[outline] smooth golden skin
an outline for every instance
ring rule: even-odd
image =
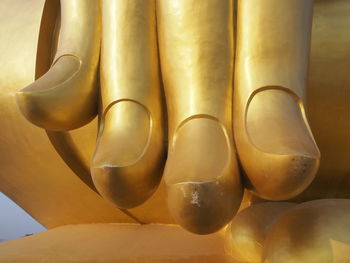
[[[242,190],[233,142],[232,125],[232,89],[234,56],[233,21],[233,0],[209,0],[200,2],[193,0],[179,0],[175,1],[159,0],[157,4],[159,45],[164,86],[168,111],[169,141],[168,159],[165,168],[164,179],[167,190],[167,196],[168,206],[176,222],[190,231],[200,234],[207,234],[218,230],[228,223],[239,207],[242,197]]]
[[[226,234],[226,245],[228,252],[239,261],[252,263],[300,263],[306,262],[317,263],[336,263],[349,262],[350,226],[349,222],[350,210],[350,199],[321,199],[298,204],[277,202],[275,203],[268,202],[254,205],[244,210],[237,215],[231,223]]]
[[[155,13],[155,0],[142,0],[132,1],[118,0],[112,1],[104,0],[102,11],[102,43],[100,76],[102,101],[99,131],[96,150],[94,155],[91,169],[93,181],[101,195],[121,208],[130,208],[140,205],[154,192],[160,181],[165,160],[165,129],[163,115],[160,77],[158,61]]]
[[[197,5],[192,1],[172,1],[159,1],[157,11],[161,62],[168,107],[170,138],[169,156],[165,176],[170,207],[177,221],[193,232],[206,233],[217,230],[233,214],[241,192],[235,159],[231,127],[232,123],[231,108],[235,111],[234,120],[235,138],[243,168],[247,172],[251,189],[263,198],[280,200],[292,197],[307,187],[317,170],[320,155],[307,123],[304,111],[306,82],[311,24],[311,1],[283,1],[269,0],[261,4],[242,0],[238,2],[238,41],[234,104],[231,106],[232,90],[230,86],[233,58],[233,14],[231,1],[204,1]],[[122,207],[133,206],[149,196],[153,189],[152,175],[147,181],[151,186],[143,184],[139,189],[135,182],[129,183],[136,187],[127,189],[128,193],[145,190],[140,196],[128,197],[135,200],[120,200],[113,184],[109,180],[115,171],[118,176],[122,162],[127,166],[140,155],[149,135],[149,123],[152,116],[151,106],[145,102],[128,98],[124,101],[118,101],[119,97],[112,92],[105,96],[102,91],[102,124],[99,142],[94,161],[98,169],[109,157],[108,162],[113,164],[113,172],[102,173],[107,179],[97,184],[104,195]],[[53,65],[51,73],[36,83],[46,85],[47,80],[60,82],[69,73],[77,68],[76,60],[64,57],[59,64]],[[127,156],[117,155],[113,157],[111,153],[114,141],[118,141],[119,152],[129,149]],[[151,71],[147,66],[139,72],[152,75],[155,71],[154,57],[148,60],[140,60],[153,66]],[[341,41],[343,49],[330,52],[337,58],[341,52],[347,55],[345,38],[336,41]],[[342,161],[337,176],[345,180],[346,161]],[[327,184],[322,181],[321,191],[311,194],[309,198],[327,192]],[[147,39],[154,32],[147,27],[139,34]],[[345,15],[336,19],[337,10],[332,16],[344,28]],[[335,82],[342,73],[333,70],[330,78]],[[125,139],[126,133],[136,138],[135,144]],[[334,213],[340,221],[346,218],[346,214]],[[325,1],[318,1],[322,7],[320,14],[326,9]],[[123,91],[120,85],[117,89],[105,88],[109,91]],[[287,228],[283,235],[288,236],[293,228]],[[128,123],[125,116],[139,121]],[[105,77],[112,79],[116,75],[110,66],[112,76]],[[151,101],[157,103],[152,96],[144,95]],[[118,118],[128,125],[118,125]],[[313,70],[317,72],[317,56]],[[19,105],[31,105],[23,102],[19,98]],[[118,80],[104,87],[117,85]],[[146,49],[147,56],[155,50]],[[317,37],[320,50],[323,43]],[[318,72],[315,76],[322,79],[323,75]],[[205,201],[205,207],[201,206],[199,201]],[[152,160],[159,160],[155,153]],[[346,188],[342,194],[349,195]],[[326,208],[319,213],[328,213]],[[134,80],[129,77],[126,84]],[[33,117],[40,119],[40,113]],[[29,113],[34,113],[29,106]],[[145,66],[144,62],[136,64]],[[346,3],[339,0],[340,5]],[[192,87],[181,89],[177,87]],[[60,129],[66,129],[63,124]]]
[[[350,96],[348,87],[350,83],[348,71],[350,64],[350,19],[348,15],[350,11],[350,1],[331,1],[315,0],[314,9],[309,71],[307,84],[308,110],[309,121],[322,154],[319,170],[314,181],[305,191],[293,200],[300,202],[322,198],[349,198],[349,148],[348,131],[349,122],[344,119],[350,112]],[[272,226],[275,234],[271,235],[271,244],[267,247],[263,246],[259,251],[266,251],[271,262],[349,262],[349,241],[343,238],[349,236],[347,223],[348,219],[348,200],[330,200],[326,199],[299,205],[290,211],[293,217],[287,217],[283,224],[278,222]],[[249,231],[253,232],[254,226],[259,225],[262,217],[253,217],[249,220],[258,221],[252,223]],[[256,255],[255,249],[247,250],[246,255]],[[245,222],[241,227],[250,227]],[[269,214],[269,208],[264,213]],[[237,252],[236,257],[241,256]]]
[[[70,168],[59,156],[44,130],[37,127],[28,122],[21,114],[16,104],[15,96],[17,91],[33,82],[35,78],[46,72],[50,64],[51,38],[56,21],[58,4],[53,0],[46,2],[42,0],[1,0],[0,5],[0,51],[0,119],[1,123],[0,134],[0,191],[9,197],[47,229],[66,224],[90,223],[101,222],[99,223],[121,222],[130,223],[137,222],[103,199],[81,181]],[[84,147],[77,147],[75,151],[70,147],[68,152],[71,161],[77,152],[85,158],[81,161],[89,160],[90,146],[94,146],[94,128],[91,132],[84,127],[83,132],[78,138],[84,142]],[[83,170],[79,170],[79,176],[84,176]],[[90,174],[84,177],[92,182]],[[4,212],[1,208],[0,219]]]
[[[33,123],[48,130],[65,130],[79,127],[92,119],[96,113],[98,101],[98,90],[96,84],[101,35],[103,40],[100,63],[100,81],[101,99],[98,141],[91,167],[93,182],[101,195],[123,209],[134,207],[144,202],[156,189],[160,181],[165,159],[164,127],[156,37],[155,14],[155,1],[102,1],[102,22],[100,1],[74,1],[61,1],[62,16],[57,50],[51,69],[31,85],[17,93],[17,102],[23,114]],[[101,21],[103,26],[101,31]]]
[[[263,260],[264,263],[292,263],[297,262],[320,263],[337,263],[350,262],[350,199],[322,199],[303,203],[292,208],[281,217],[272,228],[267,237]]]
[[[169,120],[169,155],[165,172],[169,208],[176,221],[191,231],[202,234],[214,232],[227,224],[239,207],[242,196],[242,190],[233,142],[232,125],[232,90],[234,55],[234,40],[233,1],[209,0],[198,5],[192,1],[159,1],[157,6],[159,47]],[[93,159],[91,170],[94,184],[101,195],[115,204],[120,208],[127,209],[140,205],[153,193],[159,183],[165,159],[164,124],[162,117],[162,108],[163,100],[161,96],[155,16],[156,16],[155,1],[107,1],[102,1],[102,45],[100,67],[101,94],[99,131],[96,150]],[[69,72],[75,68],[69,64],[59,68],[57,73],[52,69],[43,77],[47,85],[59,78],[61,72]],[[61,29],[59,41],[64,41],[67,33]],[[89,5],[85,2],[84,6],[76,6],[77,11]],[[35,116],[40,117],[40,112],[30,111]],[[91,2],[90,10],[94,10],[96,3]],[[59,96],[55,93],[50,92],[51,97]],[[83,43],[73,41],[77,46]],[[19,100],[20,108],[24,104]],[[193,144],[192,150],[187,146]]]
[[[283,214],[296,205],[295,203],[279,202],[267,202],[265,203],[253,205],[238,213],[231,222],[226,231],[226,249],[233,257],[242,262],[257,263],[261,263],[263,256],[265,245],[267,235],[276,222]]]
[[[17,93],[17,101],[22,113],[29,121],[38,126],[48,130],[68,130],[80,127],[91,121],[96,116],[97,110],[97,104],[98,90],[96,85],[100,45],[101,31],[101,21],[99,1],[70,0],[61,0],[61,16],[60,35],[57,50],[51,67],[48,72],[33,83]]]
[[[311,132],[306,118],[304,108],[311,32],[313,0],[288,0],[284,1],[272,0],[257,2],[253,0],[240,0],[238,3],[237,56],[234,93],[234,125],[235,139],[241,163],[249,181],[249,187],[254,193],[263,198],[273,200],[283,200],[291,198],[302,192],[311,183],[318,169],[320,154]]]

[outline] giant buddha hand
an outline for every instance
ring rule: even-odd
[[[104,1],[102,11],[100,1],[70,0],[63,1],[61,3],[61,22],[55,58],[49,71],[30,85],[17,93],[17,101],[23,115],[32,123],[48,130],[60,131],[78,128],[96,117],[99,105],[100,114],[98,142],[91,167],[94,183],[101,194],[121,208],[131,208],[145,201],[154,191],[160,180],[165,157],[163,114],[156,39],[154,1],[133,1],[125,5],[122,1]],[[100,80],[100,91],[96,84]]]
[[[91,120],[99,110],[99,131],[91,171],[94,184],[101,195],[121,208],[130,208],[140,205],[154,192],[161,178],[165,161],[164,180],[167,190],[168,206],[175,220],[186,229],[201,234],[215,232],[227,224],[240,207],[244,186],[260,197],[271,200],[283,200],[291,198],[302,192],[312,181],[318,168],[320,154],[309,127],[304,111],[312,16],[312,0],[269,0],[258,2],[251,0],[238,1],[238,16],[236,25],[234,0],[169,0],[101,1],[101,11],[99,1],[61,0],[62,19],[57,48],[50,70],[31,85],[18,92],[17,101],[24,116],[34,124],[46,129],[59,131],[77,128]],[[237,153],[242,167],[242,175],[238,166]],[[100,91],[95,84],[98,80],[100,84]],[[166,161],[165,151],[168,146],[168,156]],[[168,129],[168,143],[165,137]]]

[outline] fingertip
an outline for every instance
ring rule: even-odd
[[[83,79],[87,77],[81,69],[81,62],[79,58],[71,55],[66,55],[60,57],[48,72],[31,84],[16,93],[16,101],[23,116],[30,122],[35,125],[48,130],[70,130],[81,126],[92,120],[96,113],[96,107],[97,101],[95,88],[85,93],[81,86],[85,83]]]

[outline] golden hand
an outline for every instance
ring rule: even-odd
[[[67,130],[81,126],[94,116],[98,90],[95,85],[99,50],[99,40],[102,35],[102,45],[100,63],[100,117],[98,141],[91,169],[93,180],[100,194],[121,208],[132,208],[144,202],[154,191],[160,180],[165,158],[165,124],[159,65],[160,61],[168,114],[169,140],[168,160],[165,167],[164,180],[167,187],[168,205],[176,221],[190,231],[202,234],[214,232],[226,225],[237,211],[241,201],[243,191],[235,153],[233,130],[238,148],[238,152],[252,190],[262,197],[277,200],[289,198],[301,192],[311,181],[318,167],[319,152],[300,109],[303,102],[307,64],[311,15],[311,1],[285,1],[269,0],[276,8],[289,10],[281,13],[290,29],[283,32],[282,27],[268,33],[272,36],[266,39],[260,36],[271,28],[279,16],[273,17],[263,5],[253,5],[251,1],[239,2],[237,64],[234,68],[234,13],[232,0],[207,0],[199,3],[193,0],[175,0],[102,1],[102,17],[97,1],[62,1],[62,23],[57,54],[52,67],[44,76],[18,94],[18,102],[25,116],[35,124],[49,130]],[[265,28],[259,28],[263,16],[270,18]],[[234,99],[233,92],[234,69],[236,73]],[[281,49],[289,55],[282,58]],[[77,24],[79,30],[73,29],[72,24]]]
[[[51,69],[31,85],[18,92],[17,101],[24,116],[32,123],[48,130],[68,130],[80,127],[90,121],[97,113],[97,106],[101,96],[98,142],[91,169],[94,183],[101,194],[121,208],[131,208],[145,201],[155,190],[160,180],[165,158],[165,152],[162,104],[156,40],[155,24],[154,1],[103,1],[102,10],[100,1],[70,0],[61,0],[62,19],[57,52]],[[100,56],[101,35],[102,37],[102,53],[100,61],[100,96],[97,83],[98,63]],[[100,14],[103,13],[103,21]]]

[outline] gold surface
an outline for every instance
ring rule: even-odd
[[[91,167],[93,181],[101,195],[121,208],[132,208],[141,204],[153,194],[159,184],[164,167],[166,146],[164,137],[165,129],[162,106],[163,102],[158,61],[155,10],[155,0],[145,0],[127,1],[123,0],[109,1],[102,1],[103,7],[103,22],[100,78],[101,86],[100,124],[97,144]]]
[[[350,95],[348,87],[350,83],[349,71],[350,65],[350,19],[348,15],[350,11],[350,1],[333,1],[315,0],[314,5],[310,57],[310,65],[308,74],[307,107],[309,122],[322,156],[319,169],[314,180],[308,188],[294,200],[300,202],[322,198],[349,198],[349,176],[350,168],[348,160],[350,146],[347,132],[349,123],[345,120],[350,113]],[[321,200],[308,203],[303,203],[298,206],[274,225],[271,237],[265,232],[269,240],[262,243],[262,247],[252,247],[244,251],[246,259],[252,256],[266,254],[268,258],[267,262],[349,262],[348,218],[349,200]],[[250,233],[260,233],[265,231],[265,226],[258,230],[253,228],[259,226],[262,220],[269,217],[269,208],[260,217],[253,213],[252,219],[255,223],[241,225],[236,229],[248,229]],[[252,235],[239,244],[252,245],[255,241],[256,236]],[[234,254],[238,257],[242,255],[236,250]],[[264,246],[268,241],[268,247]]]
[[[94,262],[105,263],[127,263],[131,262],[154,263],[219,263],[239,263],[225,253],[223,245],[224,238],[222,233],[217,233],[205,236],[200,236],[192,234],[182,229],[178,226],[160,225],[148,225],[140,226],[128,224],[91,224],[85,225],[65,226],[53,229],[42,233],[8,242],[0,243],[0,262],[5,263],[41,263],[45,262],[90,263]]]
[[[226,234],[226,250],[235,258],[243,262],[257,263],[261,262],[268,263],[300,263],[308,262],[313,263],[333,262],[334,263],[349,262],[350,258],[349,253],[350,245],[349,234],[350,229],[349,220],[350,199],[321,199],[297,204],[281,202],[269,202],[253,205],[239,213],[234,219],[228,228]]]
[[[23,115],[31,122],[40,127],[50,130],[68,130],[80,127],[89,122],[94,118],[97,112],[97,103],[98,89],[96,84],[101,37],[101,13],[99,1],[63,0],[60,1],[61,13],[60,33],[54,59],[50,70],[33,83],[17,93],[17,101]]]
[[[261,204],[253,205],[237,214],[226,229],[226,249],[228,253],[238,260],[243,262],[256,263],[262,262],[266,240],[267,237],[271,229],[279,218],[290,209],[296,205],[294,203],[280,202],[266,202]]]
[[[350,34],[345,33],[350,29],[350,17],[346,14],[350,13],[350,3],[346,0],[329,1],[325,0],[315,0],[313,11],[313,24],[311,38],[311,44],[309,68],[308,74],[307,105],[306,111],[308,115],[309,122],[322,156],[322,160],[314,181],[308,189],[299,197],[297,201],[309,200],[317,198],[350,197],[348,189],[348,175],[350,171],[350,164],[347,159],[350,144],[347,133],[347,124],[345,117],[350,114],[350,109],[349,105],[350,95],[346,87],[350,85],[350,80],[347,69],[350,68]],[[73,158],[69,160],[81,160],[85,167],[89,167],[90,159],[93,153],[97,121],[79,129],[69,132],[72,137],[69,146],[64,150],[67,155],[72,148]],[[159,188],[151,198],[141,206],[130,210],[136,217],[145,222],[173,222],[165,204],[165,191],[163,181]],[[80,163],[77,161],[72,161],[70,167]],[[67,141],[63,140],[59,145],[67,145]],[[155,207],[157,212],[150,213]]]
[[[272,228],[267,237],[264,254],[264,263],[292,263],[297,262],[320,263],[341,263],[350,261],[350,226],[349,222],[350,218],[350,199],[324,199],[306,202],[298,205],[286,212],[276,223]]]
[[[34,81],[38,40],[42,15],[45,1],[37,0],[28,1],[16,0],[5,0],[0,2],[0,47],[2,51],[0,55],[0,85],[1,89],[0,104],[1,133],[0,140],[0,164],[1,168],[0,175],[0,190],[46,227],[50,228],[65,224],[100,222],[136,222],[105,201],[78,179],[71,170],[61,159],[52,146],[44,130],[32,125],[22,117],[16,105],[15,92]],[[50,25],[50,19],[55,19],[55,13],[51,6],[46,6],[46,12],[51,15],[44,16],[43,24]],[[40,41],[51,40],[42,35]],[[90,142],[94,141],[93,137],[89,137]],[[42,33],[46,32],[42,27]]]
[[[314,10],[314,16],[311,47],[311,54],[307,95],[308,99],[308,108],[310,123],[318,145],[322,154],[322,158],[319,171],[311,185],[297,200],[309,200],[323,198],[350,198],[350,162],[347,160],[350,155],[350,142],[348,134],[350,127],[350,122],[346,120],[350,113],[350,94],[349,90],[350,82],[349,72],[350,64],[350,14],[350,2],[345,0],[330,1],[321,0],[315,1]]]
[[[233,144],[232,123],[232,90],[234,55],[234,41],[233,0],[209,0],[205,1],[183,0],[172,1],[160,0],[157,4],[157,15],[160,57],[168,114],[169,144],[168,157],[164,173],[164,181],[166,185],[168,207],[176,222],[188,230],[196,233],[203,234],[211,233],[218,230],[227,224],[239,207],[242,197],[242,188]]]
[[[304,190],[314,178],[319,163],[320,155],[306,119],[306,111],[322,156],[321,166],[311,186],[295,200],[302,201],[318,198],[349,197],[348,187],[350,167],[347,158],[350,145],[347,134],[350,94],[348,90],[350,61],[350,2],[346,0],[315,0],[312,31],[312,0],[283,1],[271,0],[258,4],[250,0],[238,0],[237,47],[234,105],[232,99],[235,23],[233,1],[206,0],[199,4],[189,0],[165,1],[158,0],[154,10],[155,1],[144,1],[136,7],[132,4],[122,13],[112,12],[116,6],[104,6],[111,14],[103,16],[106,44],[103,49],[106,53],[101,60],[102,101],[100,119],[83,128],[69,132],[47,132],[57,152],[69,166],[90,188],[94,188],[89,171],[98,124],[99,146],[95,156],[98,166],[106,161],[118,168],[115,174],[125,176],[123,169],[139,158],[152,140],[151,122],[155,124],[154,150],[149,151],[151,161],[140,170],[132,170],[132,174],[143,174],[144,178],[131,177],[124,190],[131,194],[126,201],[120,199],[109,181],[111,174],[105,173],[106,181],[96,183],[103,195],[121,207],[132,207],[142,202],[155,190],[165,155],[164,150],[161,89],[159,79],[154,13],[156,11],[160,61],[167,106],[169,134],[169,156],[166,166],[164,182],[150,199],[141,206],[128,210],[141,222],[173,222],[165,205],[165,187],[168,192],[168,203],[175,220],[189,230],[198,233],[207,233],[217,230],[226,223],[237,209],[241,196],[232,131],[233,122],[239,157],[247,176],[246,185],[261,197],[278,200],[290,198]],[[48,69],[50,57],[56,50],[55,41],[59,52],[63,42],[70,43],[62,35],[71,35],[64,25],[79,20],[64,19],[61,29],[56,25],[57,41],[49,38],[55,35],[55,16],[42,15],[43,1],[33,1],[23,6],[21,1],[3,1],[6,12],[1,17],[5,22],[0,23],[0,35],[6,38],[0,43],[2,67],[0,78],[3,93],[1,107],[3,129],[0,146],[2,157],[1,190],[48,227],[70,223],[89,222],[127,222],[131,220],[88,188],[60,161],[43,132],[27,124],[20,115],[14,104],[14,93],[41,75]],[[35,92],[30,91],[30,96],[18,96],[22,111],[33,123],[51,129],[62,130],[80,126],[95,115],[96,86],[92,85],[97,62],[96,55],[99,26],[93,22],[98,16],[98,4],[77,1],[62,1],[62,17],[78,13],[94,25],[90,28],[80,24],[82,31],[91,39],[85,42],[79,33],[71,44],[85,52],[61,57],[44,77],[33,84]],[[314,240],[299,235],[299,241],[315,243],[315,251],[328,249],[317,246],[317,237],[331,238],[322,234],[328,220],[347,220],[346,209],[339,209],[346,201],[314,212],[317,218],[322,218]],[[76,87],[65,94],[66,87],[48,91],[59,98],[49,103],[32,95],[47,89],[46,83],[58,84],[75,73],[78,79],[64,85]],[[330,242],[337,252],[331,252],[338,257],[349,242],[340,239]],[[86,97],[73,92],[85,79],[84,74],[89,76]],[[86,101],[87,107],[67,103],[65,96],[75,102],[94,97],[94,103]],[[287,224],[277,234],[286,237],[294,230]],[[83,71],[79,61],[80,56],[92,67]],[[115,70],[121,68],[118,59],[125,65],[125,72],[119,77]],[[296,215],[298,220],[313,209],[306,204],[305,212]],[[122,30],[109,28],[117,25],[116,21],[126,23]],[[275,249],[272,245],[270,262],[281,262],[275,259]],[[292,259],[299,256],[299,250],[290,250]],[[336,228],[327,228],[328,233],[340,233]],[[129,154],[124,155],[112,154],[113,150]],[[129,6],[124,2],[119,2],[120,8]],[[136,75],[142,76],[142,84],[137,81]],[[55,14],[58,7],[53,5],[51,12]],[[24,13],[20,20],[13,14]],[[117,43],[125,37],[129,42]],[[62,111],[57,109],[58,105],[65,106]],[[306,108],[306,92],[309,103]],[[279,248],[287,250],[287,244]]]
[[[282,200],[291,198],[302,192],[313,180],[319,165],[320,154],[309,127],[304,110],[311,32],[313,0],[269,0],[257,3],[253,0],[242,0],[238,2],[237,43],[237,58],[234,89],[234,125],[235,139],[239,157],[248,180],[249,187],[254,193],[263,198],[273,200]]]

